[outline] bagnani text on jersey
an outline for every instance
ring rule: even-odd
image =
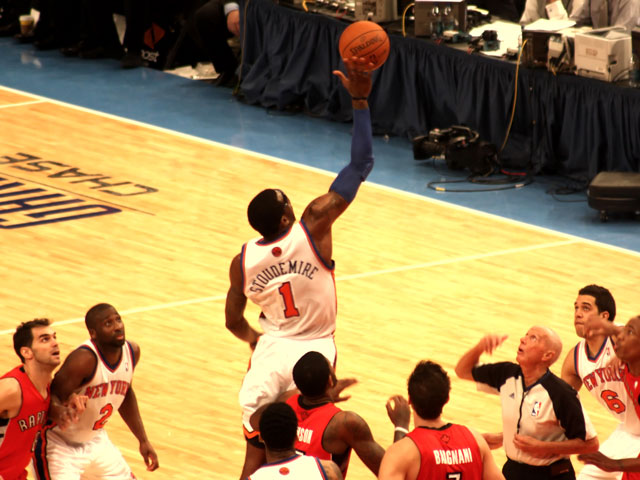
[[[314,275],[319,269],[318,267],[305,261],[299,260],[288,260],[290,261],[280,262],[273,264],[259,272],[250,283],[249,291],[256,293],[262,292],[269,282],[275,278],[289,274],[295,274],[304,276],[312,280]]]
[[[436,464],[440,464],[455,465],[459,464],[472,463],[473,461],[472,453],[470,448],[461,448],[463,449],[445,450],[437,449],[433,450],[433,452]]]

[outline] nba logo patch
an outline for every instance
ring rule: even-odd
[[[536,401],[533,406],[531,413],[532,418],[533,417],[535,417],[539,416],[541,408],[541,403],[540,401]]]

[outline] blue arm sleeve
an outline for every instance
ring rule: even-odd
[[[374,161],[372,149],[372,130],[369,109],[354,109],[353,118],[353,131],[351,151],[351,162],[345,167],[340,172],[330,187],[330,191],[334,191],[344,198],[350,204],[355,197],[360,184],[365,180],[373,167]]]

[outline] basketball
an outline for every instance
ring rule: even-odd
[[[341,35],[339,41],[339,49],[341,58],[362,57],[367,59],[374,66],[366,70],[374,70],[378,68],[387,60],[389,53],[390,45],[388,37],[385,31],[376,23],[369,21],[357,21],[348,26]]]

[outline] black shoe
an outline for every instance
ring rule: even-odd
[[[23,33],[19,33],[14,36],[14,38],[20,43],[30,43],[34,42],[35,38],[35,36],[33,33],[26,35],[21,34]]]
[[[121,58],[121,68],[126,69],[130,69],[140,67],[144,65],[144,63],[140,54],[137,54],[128,52]]]
[[[232,71],[228,71],[224,72],[221,72],[215,80],[214,85],[221,87],[234,88],[238,84],[239,80],[236,74]]]
[[[19,21],[13,21],[15,22],[10,22],[0,25],[0,37],[13,36],[20,33],[20,26]]]
[[[79,56],[84,59],[99,59],[106,58],[121,59],[123,55],[123,51],[121,47],[110,47],[96,46],[98,47],[81,48],[79,52]]]
[[[58,40],[52,35],[42,38],[36,38],[34,41],[34,46],[40,50],[48,50],[55,49],[60,47]]]
[[[60,51],[64,56],[69,57],[76,57],[78,56],[83,44],[81,42],[72,45],[61,48],[60,47]]]

